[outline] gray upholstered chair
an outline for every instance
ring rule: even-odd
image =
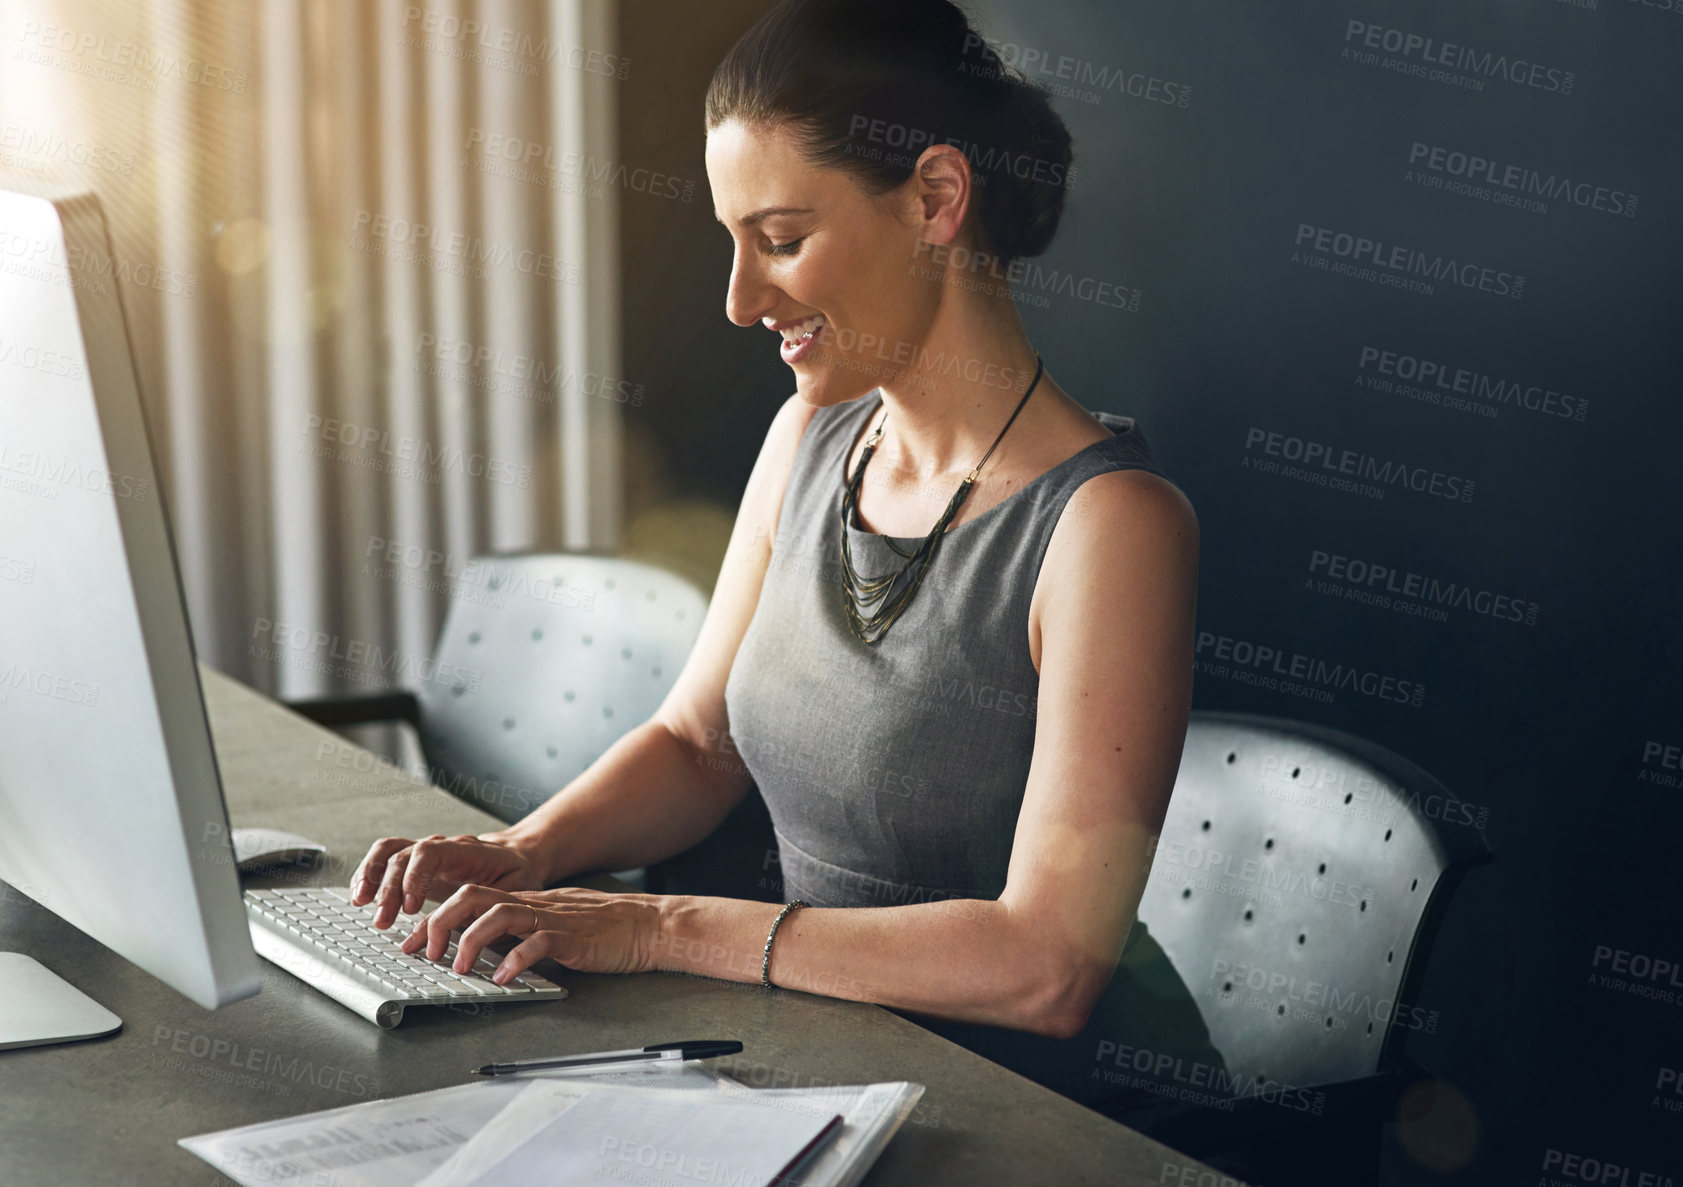
[[[578,775],[631,728],[649,719],[673,685],[697,637],[708,603],[706,595],[682,577],[653,565],[617,557],[551,554],[479,558],[485,572],[476,597],[455,599],[434,652],[436,678],[423,684],[419,694],[419,733],[435,782],[510,822],[521,818]]]
[[[291,702],[292,709],[330,728],[403,720],[417,731],[431,782],[509,822],[520,819],[584,770],[623,734],[653,715],[687,660],[708,607],[708,597],[686,579],[651,564],[598,553],[488,555],[471,560],[456,583],[455,595],[420,687],[371,694]],[[763,868],[771,824],[756,789],[752,789],[715,836],[687,853],[643,870],[617,871],[622,876],[664,893],[716,891],[748,896]]]
[[[1201,711],[1192,714],[1178,777],[1138,914],[1191,989],[1238,1098],[1231,1110],[1188,1109],[1154,1121],[1150,1133],[1195,1156],[1251,1147],[1250,1170],[1270,1181],[1311,1182],[1322,1168],[1340,1184],[1373,1180],[1381,1122],[1392,1120],[1402,1091],[1422,1073],[1402,1052],[1410,1032],[1435,1029],[1437,1018],[1417,998],[1436,928],[1463,873],[1492,857],[1479,813],[1418,766],[1376,745],[1340,731],[1278,718]],[[1342,1142],[1345,1157],[1367,1165],[1315,1168],[1293,1157],[1329,1155]]]
[[[523,817],[587,767],[629,729],[651,717],[674,682],[696,639],[709,599],[677,574],[644,562],[590,553],[489,555],[474,558],[455,582],[454,597],[420,686],[377,694],[292,702],[290,708],[333,728],[401,719],[416,728],[432,782],[510,823]]]

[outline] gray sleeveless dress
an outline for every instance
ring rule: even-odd
[[[851,634],[844,611],[839,558],[840,502],[847,457],[866,420],[880,419],[881,396],[875,392],[816,412],[806,428],[785,490],[769,572],[725,688],[731,735],[770,812],[781,859],[786,899],[802,898],[815,907],[878,907],[947,899],[995,899],[1002,892],[1035,737],[1038,678],[1028,648],[1029,604],[1049,540],[1066,500],[1089,477],[1132,467],[1158,472],[1133,418],[1095,413],[1116,436],[1090,445],[981,514],[948,530],[914,600],[879,643],[867,646]],[[1216,1083],[1221,1064],[1186,986],[1141,923],[1136,923],[1106,993],[1082,1034],[1066,1040],[909,1014],[911,1020],[1082,1103],[1119,1117],[1174,1093],[1187,1068],[1206,1063],[1196,1082]],[[847,525],[854,566],[867,577],[895,570],[921,540],[878,535]],[[1139,1067],[1183,1069],[1143,1084]]]

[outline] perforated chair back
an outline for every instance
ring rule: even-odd
[[[708,597],[688,580],[652,564],[580,552],[476,557],[464,575],[435,649],[433,677],[421,683],[420,734],[433,782],[509,822],[520,819],[587,768],[627,731],[651,717],[676,679],[693,646],[707,608]]]
[[[1490,855],[1479,812],[1411,762],[1349,734],[1287,720],[1239,714],[1195,712],[1189,725],[1180,770],[1138,914],[1190,987],[1237,1091],[1307,1088],[1373,1074],[1398,1054],[1408,1031],[1435,1029],[1436,1016],[1415,1000],[1435,926],[1462,872]]]

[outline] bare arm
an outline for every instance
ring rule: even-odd
[[[1114,971],[1144,888],[1151,842],[1166,815],[1190,712],[1198,536],[1193,511],[1175,487],[1149,474],[1122,472],[1092,478],[1073,495],[1052,537],[1036,589],[1030,642],[1040,647],[1039,705],[1034,750],[1004,890],[997,900],[967,899],[893,907],[797,910],[777,935],[769,972],[773,984],[935,1016],[1067,1038],[1081,1031]],[[582,971],[630,972],[661,968],[754,983],[777,904],[701,896],[613,895],[574,887],[519,895],[484,886],[465,886],[413,931],[404,946],[440,958],[453,928],[464,927],[456,967],[472,963],[483,945],[506,933],[525,937],[494,974],[501,982],[546,955]]]
[[[774,418],[746,487],[711,602],[696,643],[680,675],[654,716],[623,736],[579,776],[523,820],[481,838],[506,843],[523,852],[545,885],[591,870],[637,867],[676,854],[706,838],[748,790],[752,780],[729,741],[723,691],[738,649],[754,613],[769,561],[781,503],[799,441],[815,408],[792,395]]]
[[[1035,594],[1040,611],[1041,675],[1035,747],[1004,891],[998,900],[961,900],[882,908],[796,911],[779,929],[769,973],[775,984],[944,1017],[1066,1037],[1081,1030],[1114,971],[1144,888],[1152,838],[1161,827],[1179,763],[1190,708],[1198,542],[1197,519],[1179,491],[1149,474],[1122,472],[1093,478],[1073,495],[1052,537]],[[775,904],[680,896],[647,904],[658,915],[647,966],[757,982],[764,942]]]

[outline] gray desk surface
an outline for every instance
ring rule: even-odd
[[[562,1002],[411,1010],[397,1029],[382,1031],[265,961],[261,994],[211,1013],[199,1007],[1,883],[0,947],[30,953],[125,1019],[122,1031],[101,1040],[0,1053],[0,1183],[214,1184],[230,1181],[174,1144],[182,1136],[459,1083],[467,1068],[484,1062],[572,1050],[610,1049],[686,1038],[737,1038],[746,1046],[741,1056],[715,1064],[757,1087],[909,1080],[927,1085],[925,1096],[865,1180],[866,1186],[965,1184],[1145,1184],[1200,1180],[1202,1165],[872,1005],[677,974],[602,976],[576,973],[546,961],[539,969],[572,991]],[[380,835],[475,832],[497,827],[491,816],[372,761],[372,756],[208,668],[205,687],[232,823],[287,828],[327,844],[331,859],[309,872],[246,881],[248,885],[344,884],[369,844]],[[130,877],[146,877],[145,853],[136,853]]]

